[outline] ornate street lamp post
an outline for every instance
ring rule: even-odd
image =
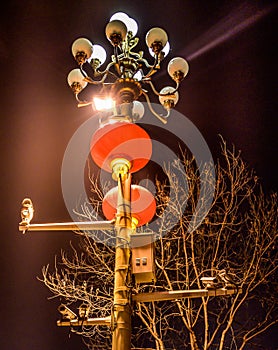
[[[139,40],[136,36],[137,26],[135,21],[123,13],[118,13],[112,16],[105,30],[106,36],[112,45],[114,50],[109,63],[101,70],[106,59],[106,51],[98,45],[94,45],[86,38],[79,38],[73,42],[72,52],[78,66],[69,73],[68,82],[76,98],[79,107],[91,105],[100,112],[100,125],[92,136],[90,151],[93,160],[101,169],[111,173],[113,179],[117,182],[117,186],[109,191],[103,199],[102,208],[107,220],[96,222],[81,222],[38,224],[30,224],[33,217],[33,206],[31,200],[27,198],[22,202],[21,221],[19,225],[19,231],[62,230],[108,230],[115,229],[116,235],[113,307],[110,317],[100,318],[88,318],[84,309],[82,313],[82,320],[64,304],[58,307],[63,319],[57,322],[58,326],[103,325],[110,325],[112,332],[112,350],[131,350],[131,324],[132,302],[150,302],[162,300],[173,300],[179,298],[191,298],[232,294],[238,290],[214,287],[210,279],[208,289],[132,294],[132,273],[138,283],[148,283],[155,279],[153,259],[153,238],[147,234],[136,234],[136,228],[150,222],[156,211],[155,199],[147,189],[137,185],[132,185],[132,174],[145,166],[151,157],[152,151],[152,142],[147,132],[135,123],[144,115],[144,106],[137,100],[144,98],[151,113],[163,123],[166,123],[172,109],[178,101],[178,90],[180,83],[188,72],[188,63],[182,57],[173,58],[168,65],[168,73],[175,83],[174,87],[168,85],[158,92],[152,81],[153,76],[160,68],[161,63],[167,54],[169,47],[167,33],[162,28],[153,28],[146,35],[146,42],[154,61],[150,64],[141,52],[133,51]],[[165,114],[161,115],[152,107],[147,89],[151,90],[158,98],[165,110]],[[83,99],[82,94],[88,84],[93,86],[96,90],[92,99]]]

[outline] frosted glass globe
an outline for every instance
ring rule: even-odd
[[[110,22],[114,20],[119,20],[126,24],[127,20],[128,22],[129,17],[126,13],[122,12],[119,12],[115,13],[115,14],[111,16],[110,21]]]
[[[133,119],[136,121],[140,120],[143,117],[145,109],[144,110],[144,106],[141,102],[137,101],[134,101],[133,104],[133,111],[132,109],[133,115]]]
[[[177,72],[181,72],[183,75],[184,78],[188,73],[189,69],[189,66],[187,62],[184,58],[180,57],[176,57],[171,60],[168,65],[168,72],[171,77],[171,78],[175,80],[175,73]]]
[[[177,90],[175,93],[175,88],[174,88],[170,86],[167,86],[162,89],[161,88],[160,94],[162,94],[162,96],[159,96],[159,100],[163,107],[166,101],[172,101],[175,106],[178,101],[179,97]]]
[[[146,35],[146,43],[148,47],[151,47],[154,42],[161,42],[162,46],[164,47],[166,44],[168,40],[168,37],[166,32],[162,29],[158,27],[156,27],[151,29],[150,29],[148,33]]]
[[[138,28],[137,22],[132,18],[130,17],[125,13],[121,12],[116,12],[110,19],[110,21],[115,20],[119,20],[123,22],[126,25],[127,29],[128,32],[132,32],[133,37],[134,36],[137,34]]]
[[[113,108],[115,104],[114,100],[110,98],[93,97],[94,105],[94,106],[97,111],[100,111],[109,110]]]
[[[127,27],[128,31],[132,33],[132,34],[134,37],[137,33],[138,29],[138,25],[136,21],[132,18],[129,17],[129,23],[128,21]]]
[[[107,24],[105,31],[107,39],[114,45],[118,45],[121,41],[125,40],[127,33],[127,29],[126,24],[119,20],[113,20]],[[116,34],[119,36],[119,41],[115,42],[112,37],[115,33]]]
[[[67,79],[69,86],[72,86],[72,84],[77,83],[79,83],[83,89],[87,86],[87,82],[85,80],[84,82],[84,77],[83,75],[78,68],[71,70],[70,73],[68,75]]]
[[[75,40],[72,45],[72,53],[75,58],[79,52],[83,52],[86,54],[86,58],[89,59],[91,56],[93,52],[93,46],[91,42],[88,39],[84,38],[79,38]]]
[[[106,59],[107,55],[105,50],[102,46],[98,45],[93,45],[93,53],[91,57],[91,59],[96,59],[100,61],[100,65],[104,63]]]

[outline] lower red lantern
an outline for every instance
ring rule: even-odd
[[[147,223],[154,217],[156,210],[156,202],[154,197],[150,191],[141,186],[135,185],[131,185],[131,211],[132,217],[138,221],[137,227],[141,226]],[[111,220],[115,218],[116,213],[117,209],[118,191],[118,187],[114,187],[109,191],[106,194],[103,200],[102,205],[103,212],[107,220]]]
[[[112,161],[118,158],[124,159],[130,162],[131,166],[129,172],[132,173],[142,169],[148,162],[151,157],[152,151],[152,143],[148,134],[144,129],[137,125],[126,121],[119,121],[121,122],[108,123],[98,129],[94,134],[91,141],[91,155],[95,163],[101,168],[112,173],[111,164]]]

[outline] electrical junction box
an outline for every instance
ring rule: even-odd
[[[155,274],[154,251],[154,244],[155,234],[151,233],[138,233],[134,234],[131,234],[131,239],[132,265],[132,273],[135,277],[136,283],[147,283],[155,281]]]

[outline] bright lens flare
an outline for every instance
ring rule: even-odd
[[[186,47],[186,56],[189,61],[191,61],[229,40],[253,25],[259,21],[275,9],[276,5],[270,5],[263,10],[258,9],[256,5],[252,5],[246,6],[240,5],[227,16],[223,18],[200,37],[196,39]]]
[[[97,111],[109,110],[115,107],[115,102],[114,100],[110,98],[105,98],[95,97],[93,98],[94,104],[94,106]]]

